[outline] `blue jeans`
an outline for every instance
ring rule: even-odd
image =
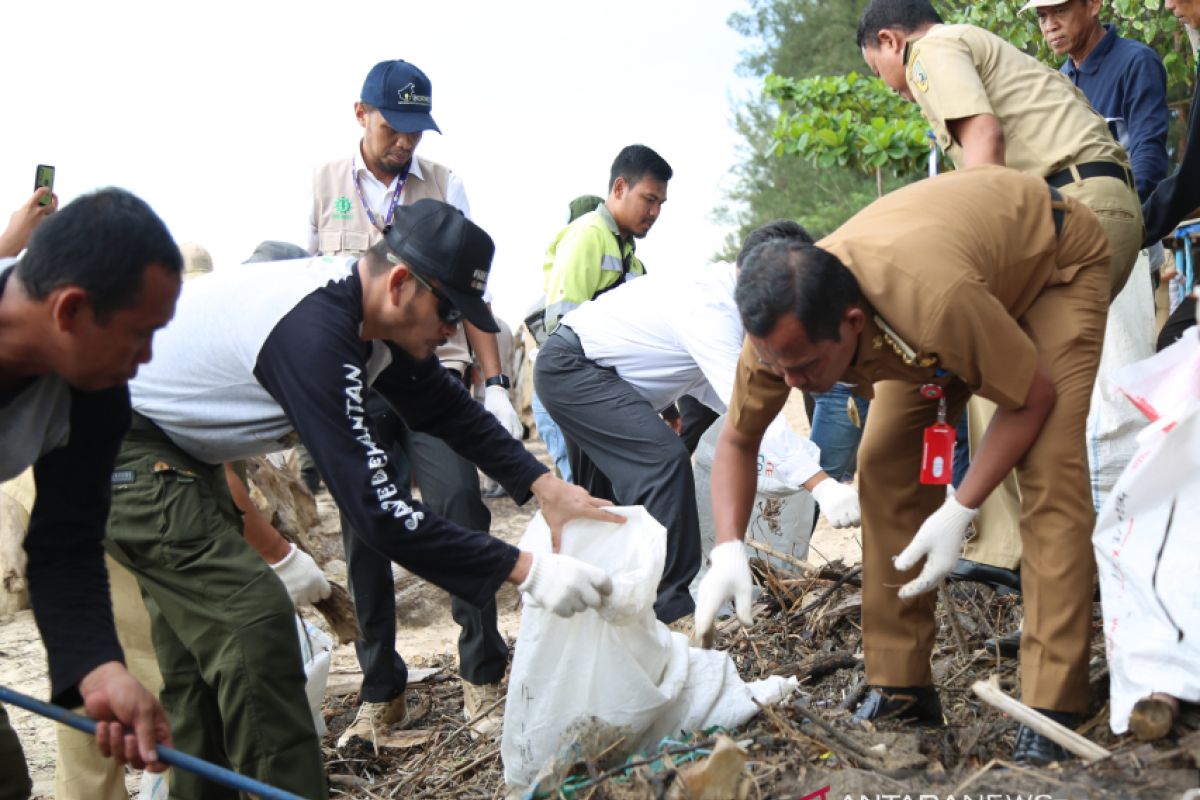
[[[865,425],[869,406],[868,401],[854,395],[847,384],[838,383],[826,393],[813,395],[815,405],[812,420],[811,441],[820,448],[820,465],[823,471],[836,481],[848,480],[855,472],[857,450],[863,431],[850,419],[847,409],[848,399],[853,397],[858,409],[862,424]]]
[[[532,410],[538,434],[546,446],[548,452],[557,467],[561,477],[565,482],[572,483],[572,475],[567,454],[566,444],[558,425],[554,421],[541,402],[536,392],[531,395]]]
[[[968,439],[968,418],[967,411],[965,407],[956,430],[956,440],[953,459],[953,467],[952,484],[956,490],[961,483],[970,464],[970,449]]]

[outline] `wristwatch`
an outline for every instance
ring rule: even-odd
[[[508,391],[511,387],[511,382],[509,377],[502,373],[495,376],[487,378],[485,381],[485,387],[499,386]]]

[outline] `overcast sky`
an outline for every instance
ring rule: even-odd
[[[748,44],[725,25],[729,14],[744,7],[746,0],[624,0],[497,3],[471,0],[400,2],[75,2],[6,3],[0,50],[4,116],[0,178],[0,214],[6,215],[31,194],[36,163],[57,166],[56,190],[62,202],[101,185],[122,185],[149,201],[178,239],[206,245],[220,268],[238,264],[262,238],[305,242],[313,166],[352,153],[360,136],[352,109],[368,69],[379,60],[402,57],[426,70],[433,84],[433,114],[444,134],[427,133],[417,153],[449,165],[464,178],[474,217],[497,241],[492,287],[497,312],[512,323],[541,292],[540,264],[547,244],[565,221],[567,201],[581,193],[605,194],[609,165],[621,146],[639,141],[658,150],[676,169],[662,217],[638,249],[651,271],[699,268],[720,246],[726,232],[711,219],[736,154],[730,100],[755,90],[754,84],[733,75],[740,51]]]

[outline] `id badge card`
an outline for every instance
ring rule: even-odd
[[[943,422],[938,422],[925,429],[920,477],[920,483],[930,485],[946,485],[951,483],[953,472],[953,454],[956,437],[956,429]]]
[[[946,401],[941,387],[934,384],[927,384],[920,387],[921,394],[928,399],[936,399],[938,403],[937,421],[924,430],[923,446],[920,475],[920,483],[927,485],[947,485],[951,483],[953,472],[953,455],[956,439],[956,430],[946,423]]]

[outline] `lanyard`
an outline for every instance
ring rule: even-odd
[[[382,232],[392,223],[396,209],[401,203],[402,193],[410,171],[406,168],[404,172],[399,178],[391,200],[388,204],[388,210],[382,226],[369,206],[363,193],[357,173],[357,169],[353,169],[352,176],[357,195],[372,225]]]

